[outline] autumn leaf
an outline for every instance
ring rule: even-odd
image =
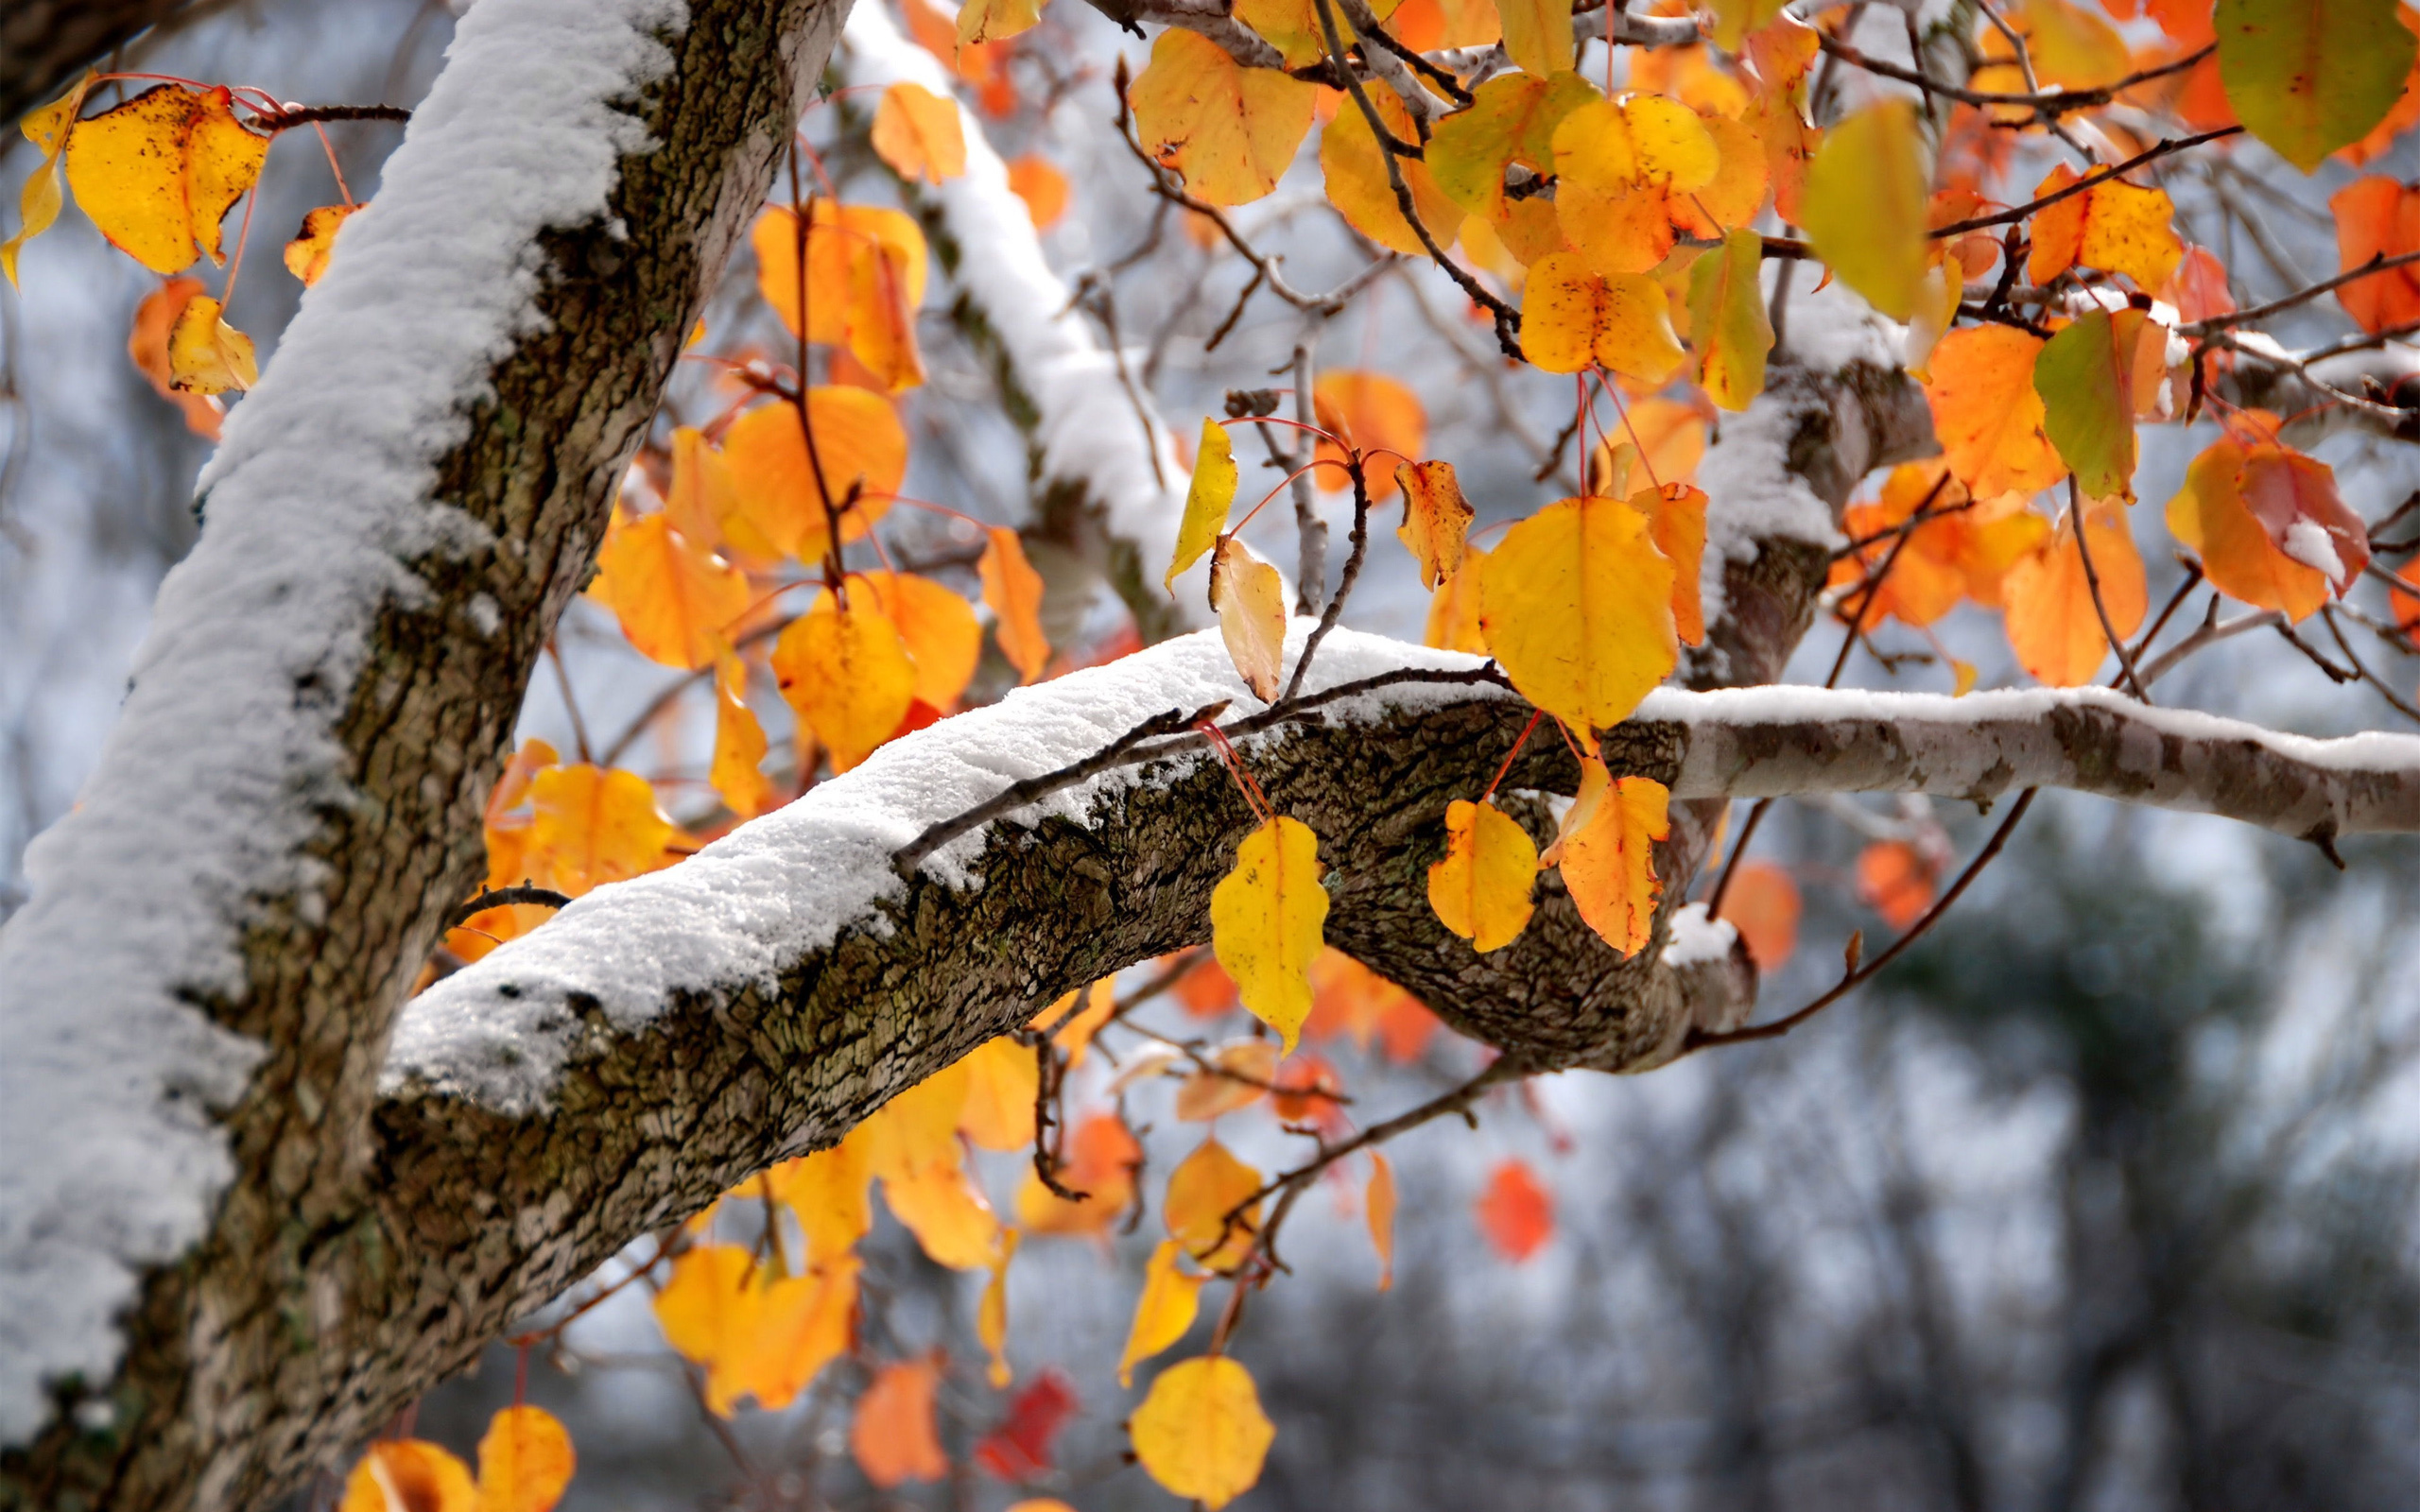
[[[1282,577],[1275,567],[1256,556],[1238,536],[1222,536],[1214,554],[1209,588],[1210,606],[1218,615],[1222,638],[1236,669],[1253,694],[1264,703],[1273,702],[1280,692],[1287,617]]]
[[[876,106],[870,141],[876,154],[902,179],[912,182],[921,179],[935,185],[965,172],[966,149],[959,107],[955,99],[938,95],[919,84],[905,81],[889,85]]]
[[[1496,0],[1496,9],[1501,22],[1504,50],[1518,69],[1534,77],[1547,77],[1574,67],[1575,51],[1572,11],[1567,0]]]
[[[658,810],[652,786],[636,773],[581,764],[541,769],[529,782],[534,815],[527,861],[532,875],[545,879],[555,889],[573,896],[658,868],[676,831]]]
[[[784,696],[831,752],[835,771],[849,771],[890,737],[914,699],[918,672],[896,625],[879,606],[873,594],[861,588],[850,593],[843,607],[827,594],[780,634],[770,662]]]
[[[627,639],[640,654],[662,663],[692,671],[707,667],[730,648],[726,628],[748,609],[752,596],[744,574],[674,530],[669,513],[658,512],[631,519],[617,513],[597,554],[597,575],[590,593],[614,610]]]
[[[63,204],[60,162],[74,125],[96,76],[88,70],[66,93],[49,104],[27,113],[19,125],[23,134],[42,155],[42,161],[27,177],[20,193],[21,223],[18,232],[0,244],[0,266],[12,287],[18,285],[18,263],[24,245],[54,225]]]
[[[1397,530],[1398,538],[1419,563],[1422,585],[1434,590],[1461,566],[1474,511],[1460,488],[1452,464],[1442,461],[1399,464],[1394,478],[1404,496],[1404,519]]]
[[[161,396],[181,408],[189,430],[215,441],[219,436],[224,414],[219,401],[206,395],[181,391],[173,387],[169,340],[176,321],[187,303],[203,290],[199,279],[182,276],[169,279],[139,303],[128,341],[129,357]]]
[[[1059,1180],[1070,1190],[1087,1194],[1088,1200],[1075,1202],[1057,1196],[1029,1172],[1016,1200],[1018,1223],[1030,1231],[1065,1234],[1100,1234],[1115,1226],[1134,1198],[1134,1170],[1144,1157],[1140,1144],[1115,1112],[1091,1116],[1078,1125],[1069,1139],[1066,1158],[1059,1172]]]
[[[415,1438],[372,1442],[349,1474],[338,1512],[483,1512],[479,1488],[461,1460],[436,1444]]]
[[[1106,977],[1093,984],[1085,994],[1069,994],[1070,1000],[1081,1000],[1085,1005],[1061,1024],[1052,1036],[1053,1046],[1067,1057],[1069,1071],[1079,1068],[1084,1063],[1090,1043],[1099,1028],[1106,1024],[1115,1009],[1115,979]]]
[[[1002,1232],[995,1212],[953,1151],[950,1159],[927,1164],[908,1176],[886,1176],[882,1186],[886,1204],[936,1264],[958,1270],[986,1269],[991,1263]]]
[[[1679,652],[1670,607],[1675,567],[1651,540],[1649,520],[1622,501],[1584,496],[1557,502],[1512,527],[1480,564],[1480,618],[1489,649],[1522,696],[1576,730],[1604,729],[1618,723],[1674,668]]]
[[[2296,623],[2317,610],[2328,599],[2328,579],[2322,571],[2287,557],[2256,516],[2240,491],[2245,451],[2234,438],[2222,438],[2196,456],[2187,469],[2183,485],[2168,506],[2166,517],[2171,535],[2199,553],[2207,580],[2218,590],[2256,608],[2280,610]]]
[[[1772,862],[1753,861],[1740,864],[1723,893],[1720,918],[1734,925],[1760,973],[1770,974],[1781,969],[1794,951],[1802,903],[1798,886],[1787,868]]]
[[[770,207],[752,227],[752,243],[757,256],[759,291],[793,335],[799,334],[801,302],[805,301],[807,339],[846,348],[893,392],[923,380],[913,324],[926,284],[928,253],[924,235],[911,217],[887,207],[837,204],[818,198],[807,222],[804,287],[801,288],[798,216],[786,207]]]
[[[1385,374],[1357,369],[1335,369],[1322,374],[1314,387],[1315,415],[1322,426],[1377,465],[1368,467],[1364,484],[1374,505],[1393,497],[1397,487],[1393,469],[1379,460],[1384,454],[1392,454],[1399,463],[1419,455],[1426,441],[1426,414],[1417,395],[1403,383]],[[1345,451],[1325,438],[1318,438],[1314,457],[1321,464],[1312,475],[1322,489],[1336,490],[1348,487]]]
[[[2217,33],[2219,68],[2228,102],[2252,134],[2308,175],[2330,153],[2364,137],[2394,105],[2414,61],[2415,39],[2399,19],[2397,0],[2219,0],[2212,20]]]
[[[1032,153],[1010,160],[1006,165],[1009,186],[1024,202],[1036,231],[1046,232],[1063,217],[1070,203],[1072,189],[1066,175],[1047,159]]]
[[[848,1253],[871,1228],[869,1139],[855,1131],[835,1146],[774,1165],[766,1175],[766,1183],[774,1197],[791,1210],[806,1238],[810,1264],[821,1265]]]
[[[65,148],[66,179],[79,206],[112,243],[159,274],[178,273],[203,254],[222,264],[220,222],[229,209],[258,179],[270,141],[234,119],[229,89],[196,90],[164,82],[102,114],[74,123]]]
[[[852,594],[863,589],[890,618],[917,671],[913,696],[940,712],[954,708],[980,661],[982,631],[970,604],[963,596],[934,580],[912,574],[876,571],[851,575]]]
[[[206,295],[195,295],[184,303],[169,332],[167,347],[171,389],[183,393],[210,396],[231,390],[249,390],[258,380],[257,363],[251,339],[223,320],[221,301]]]
[[[1710,35],[1716,45],[1734,54],[1739,53],[1747,34],[1767,25],[1781,12],[1788,0],[1710,0],[1715,21]]]
[[[1648,945],[1662,884],[1654,870],[1651,843],[1668,836],[1668,790],[1651,778],[1628,776],[1616,779],[1593,814],[1563,839],[1558,869],[1583,921],[1624,956],[1634,955]]]
[[[1178,1238],[1160,1242],[1147,1265],[1143,1287],[1119,1364],[1118,1378],[1120,1386],[1131,1386],[1132,1367],[1178,1343],[1191,1328],[1197,1316],[1200,1291],[1206,1278],[1187,1274],[1178,1266],[1178,1257],[1184,1247]]]
[[[1173,580],[1217,544],[1238,486],[1239,474],[1233,458],[1232,444],[1224,425],[1205,418],[1174,552],[1163,584],[1172,592]]]
[[[716,730],[709,777],[711,785],[735,815],[750,819],[764,812],[770,799],[771,784],[760,767],[769,747],[762,726],[746,701],[747,671],[735,654],[724,653],[717,662],[715,680]]]
[[[783,401],[744,411],[727,432],[722,449],[739,516],[782,555],[818,564],[830,549],[829,513],[838,514],[842,542],[857,540],[887,512],[906,471],[908,441],[895,411],[882,397],[852,386],[811,387],[806,397],[806,421],[814,430],[811,449],[796,405]]]
[[[1161,1372],[1128,1424],[1136,1455],[1150,1477],[1175,1496],[1198,1500],[1215,1512],[1256,1484],[1275,1430],[1262,1410],[1251,1375],[1241,1364],[1224,1356],[1206,1356],[1182,1362]]]
[[[743,1398],[752,1397],[767,1411],[786,1407],[823,1366],[847,1348],[857,1296],[858,1262],[851,1255],[801,1275],[768,1280],[754,1264],[751,1251],[739,1246],[712,1245],[695,1247],[673,1259],[671,1276],[654,1300],[655,1313],[667,1341],[682,1355],[707,1367],[706,1399],[710,1410],[728,1418]]]
[[[2045,342],[2022,331],[2001,325],[1980,325],[1955,330],[1943,336],[1931,354],[1926,388],[1937,434],[1953,474],[1979,500],[1991,501],[2009,493],[2031,494],[2064,478],[2067,470],[2045,431],[2045,406],[2032,380],[2035,363]]]
[[[1278,1032],[1288,1054],[1312,1005],[1307,969],[1321,948],[1329,898],[1322,885],[1317,835],[1299,820],[1278,815],[1263,822],[1239,843],[1236,866],[1214,889],[1211,908],[1214,954],[1236,983],[1244,1007]]]
[[[1066,1377],[1057,1369],[1046,1369],[1028,1387],[1011,1401],[1006,1418],[975,1447],[974,1461],[994,1477],[1012,1483],[1028,1482],[1047,1475],[1055,1468],[1051,1443],[1064,1422],[1078,1412],[1080,1402]]]
[[[1906,99],[1891,99],[1865,109],[1831,127],[1810,167],[1800,218],[1817,253],[1841,280],[1885,315],[1905,321],[1914,311],[1927,266],[1927,177],[1920,147],[1914,106]]]
[[[1676,635],[1681,643],[1695,645],[1704,640],[1701,568],[1706,538],[1707,494],[1688,483],[1667,481],[1660,489],[1651,487],[1630,495],[1628,504],[1650,520],[1650,537],[1657,549],[1673,563],[1674,572],[1670,600]]]
[[[2026,266],[2028,279],[2041,285],[2079,264],[2107,272],[2125,274],[2144,292],[2155,293],[2165,285],[2183,255],[2183,245],[2172,227],[2174,209],[2165,190],[2135,187],[2114,178],[2037,211],[2031,224],[2032,243]],[[2036,188],[2033,198],[2042,199],[2080,180],[2080,174],[2061,163]]]
[[[2340,594],[2347,592],[2370,561],[2367,524],[2341,501],[2329,465],[2271,441],[2246,447],[2239,482],[2242,496],[2256,518],[2285,556],[2323,573],[2334,582]]]
[[[1345,108],[1322,130],[1319,154],[1327,198],[1351,227],[1377,244],[1405,256],[1426,256],[1426,245],[1400,210],[1388,171],[1388,160],[1366,118],[1357,108]],[[1463,209],[1439,186],[1426,162],[1410,158],[1396,163],[1420,222],[1439,246],[1450,246],[1464,216]],[[1409,111],[1391,90],[1369,91],[1374,108],[1395,139],[1409,141],[1419,136]]]
[[[1669,306],[1660,287],[1640,274],[1599,275],[1575,252],[1557,252],[1542,258],[1531,267],[1524,288],[1522,348],[1528,361],[1548,372],[1577,372],[1595,365],[1646,384],[1661,384],[1678,369],[1686,355],[1672,329]]]
[[[363,207],[350,204],[319,207],[307,212],[294,238],[284,246],[283,260],[289,271],[307,286],[312,285],[325,273],[332,256],[334,240],[343,222]]]
[[[1877,912],[1893,929],[1905,930],[1929,908],[1936,895],[1936,869],[1913,845],[1904,841],[1891,840],[1871,843],[1860,851],[1856,868],[1858,896]]]
[[[959,9],[956,24],[957,42],[961,47],[1009,39],[1028,30],[1039,22],[1043,0],[969,0]]]
[[[1684,235],[1715,240],[1750,223],[1762,208],[1772,185],[1771,170],[1764,144],[1752,127],[1708,109],[1701,110],[1701,119],[1719,154],[1715,177],[1695,190],[1668,198],[1668,208],[1673,226]]]
[[[1434,590],[1425,626],[1424,644],[1429,646],[1484,655],[1487,644],[1480,626],[1478,583],[1488,553],[1476,544],[1465,543],[1462,564]]]
[[[2023,668],[2039,681],[2051,686],[2078,686],[2091,681],[2110,650],[2076,539],[2076,522],[2071,509],[2041,549],[2011,569],[2003,588],[2007,634]],[[2086,507],[2086,542],[2100,585],[2100,602],[2117,634],[2127,637],[2138,627],[2147,608],[2144,570],[2121,506],[2095,503]]]
[[[2036,356],[2032,384],[2044,405],[2043,430],[2075,476],[2077,485],[2091,498],[2131,498],[2135,458],[2134,394],[2135,356],[2147,318],[2143,311],[2128,309],[2115,313],[2096,307],[2057,332]]]
[[[1210,204],[1223,206],[1247,203],[1270,194],[1298,150],[1311,125],[1316,98],[1314,88],[1275,70],[1244,68],[1218,44],[1194,32],[1171,27],[1155,39],[1149,65],[1131,86],[1130,98],[1142,145],[1154,161],[1178,173],[1190,192]]]
[[[1010,1036],[992,1039],[965,1057],[968,1080],[959,1126],[977,1147],[1000,1151],[1020,1149],[1033,1143],[1035,1125],[1035,1104],[1039,1073],[1034,1052]]]
[[[1822,133],[1807,123],[1805,112],[1807,77],[1821,46],[1818,31],[1785,13],[1747,38],[1747,51],[1758,82],[1742,122],[1761,139],[1774,208],[1783,221],[1803,224],[1805,190],[1809,165],[1822,142]]]
[[[562,1423],[543,1408],[516,1404],[496,1411],[478,1445],[478,1512],[551,1512],[573,1477],[577,1461],[572,1442]]]
[[[1551,1237],[1554,1226],[1553,1200],[1524,1161],[1509,1159],[1495,1166],[1475,1210],[1482,1234],[1498,1252],[1516,1264],[1528,1260]]]
[[[1391,1165],[1381,1153],[1371,1150],[1372,1171],[1365,1190],[1364,1204],[1366,1224],[1381,1264],[1381,1272],[1378,1288],[1382,1292],[1392,1288],[1394,1255],[1394,1220],[1397,1202],[1395,1184]]]
[[[859,1400],[848,1437],[853,1456],[869,1482],[886,1491],[908,1481],[938,1481],[947,1478],[951,1467],[936,1434],[933,1406],[940,1370],[930,1359],[883,1364]]]
[[[866,1163],[873,1175],[885,1179],[909,1179],[934,1164],[955,1164],[960,1156],[957,1133],[971,1080],[971,1071],[962,1060],[953,1062],[892,1097],[859,1125],[866,1130]]]
[[[1500,73],[1478,86],[1468,108],[1448,115],[1435,125],[1424,157],[1439,189],[1471,214],[1498,221],[1506,215],[1505,170],[1516,164],[1541,175],[1554,172],[1554,132],[1564,117],[1580,107],[1601,98],[1594,88],[1568,68],[1548,77],[1517,72]]]
[[[2380,175],[2361,177],[2331,197],[2328,203],[2335,218],[2341,271],[2349,271],[2376,258],[2420,251],[2420,190]],[[2346,283],[2336,290],[2336,300],[2364,331],[2376,334],[2420,321],[2420,264],[2413,264]]]
[[[1235,1211],[1259,1191],[1261,1173],[1234,1157],[1216,1138],[1209,1138],[1171,1172],[1164,1203],[1164,1215],[1170,1236],[1184,1245],[1186,1255],[1216,1273],[1239,1263],[1251,1250],[1258,1228],[1260,1208],[1257,1202],[1239,1213]]]
[[[1448,804],[1446,816],[1447,848],[1445,856],[1427,869],[1427,896],[1433,911],[1450,932],[1471,941],[1478,953],[1491,952],[1511,943],[1524,931],[1533,910],[1532,893],[1537,867],[1537,850],[1521,825],[1490,802],[1457,799]]]
[[[1652,397],[1630,401],[1621,416],[1619,427],[1591,456],[1587,491],[1608,497],[1629,498],[1642,487],[1692,483],[1706,448],[1707,420],[1695,404],[1677,400]],[[1604,466],[1616,445],[1629,445],[1644,476],[1614,477]]]
[[[1670,253],[1674,243],[1673,213],[1682,197],[1713,181],[1720,163],[1720,152],[1698,113],[1677,101],[1652,94],[1631,94],[1584,104],[1565,114],[1554,132],[1555,205],[1564,232],[1593,270],[1603,275],[1638,274],[1653,268]]]
[[[1277,1045],[1267,1039],[1246,1038],[1222,1044],[1208,1054],[1211,1067],[1187,1077],[1178,1092],[1173,1113],[1181,1121],[1206,1122],[1259,1100],[1274,1075],[1280,1057]]]
[[[1010,1228],[1002,1229],[989,1266],[990,1273],[978,1301],[977,1313],[977,1334],[990,1357],[985,1378],[994,1389],[1004,1389],[1013,1378],[1005,1349],[1008,1325],[1007,1271],[1020,1244],[1020,1230]],[[981,1459],[982,1449],[978,1445],[977,1457]]]
[[[1750,230],[1730,231],[1720,249],[1699,259],[1691,269],[1689,300],[1691,342],[1700,358],[1700,382],[1717,406],[1743,412],[1764,386],[1766,357],[1775,340],[1759,283],[1763,238]]]

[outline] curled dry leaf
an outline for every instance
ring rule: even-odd
[[[289,271],[307,286],[312,285],[324,274],[332,259],[334,239],[345,220],[363,207],[355,205],[330,205],[308,210],[294,238],[284,246],[283,260]]]
[[[1222,639],[1236,671],[1256,698],[1265,703],[1275,701],[1282,683],[1285,636],[1288,622],[1283,579],[1275,567],[1257,557],[1238,536],[1222,536],[1214,554],[1209,587],[1209,604],[1219,618]]]
[[[1442,460],[1402,464],[1395,470],[1395,482],[1404,494],[1404,519],[1396,534],[1419,563],[1423,585],[1434,591],[1459,569],[1464,558],[1468,530],[1475,512],[1460,489],[1452,465]]]
[[[96,76],[89,70],[58,99],[27,114],[20,124],[21,132],[43,157],[25,182],[20,196],[21,222],[19,232],[0,244],[0,267],[12,286],[18,285],[18,263],[23,246],[55,223],[63,204],[60,161],[84,100]]]
[[[171,333],[183,307],[204,288],[199,279],[182,276],[169,279],[138,304],[128,343],[129,357],[161,396],[179,406],[190,430],[214,441],[219,438],[224,413],[221,402],[212,396],[177,390],[173,386],[169,346]]]
[[[184,303],[169,332],[168,350],[171,389],[184,393],[209,396],[232,390],[249,390],[258,380],[257,362],[251,339],[224,320],[220,301],[205,295],[195,295]]]

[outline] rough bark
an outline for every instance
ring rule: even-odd
[[[406,564],[431,592],[383,610],[352,686],[299,686],[298,698],[333,700],[349,800],[320,805],[308,851],[326,867],[320,897],[252,900],[240,923],[248,978],[241,995],[201,1005],[217,1023],[269,1047],[239,1103],[222,1118],[237,1168],[205,1243],[147,1279],[117,1378],[62,1409],[38,1441],[0,1458],[0,1501],[11,1506],[222,1507],[265,1503],[374,1428],[394,1399],[354,1383],[376,1319],[327,1283],[330,1246],[349,1252],[376,1228],[367,1131],[374,1078],[395,1009],[448,910],[479,877],[478,816],[537,657],[557,616],[585,578],[616,484],[649,420],[681,340],[765,193],[794,120],[812,93],[845,8],[833,0],[691,0],[688,30],[668,40],[675,64],[640,109],[655,146],[624,160],[607,219],[548,237],[539,327],[493,367],[462,441],[440,466],[434,493],[493,532],[493,546],[468,558],[434,556]],[[498,633],[466,635],[485,594]]]

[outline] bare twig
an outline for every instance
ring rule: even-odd
[[[568,904],[573,899],[562,893],[526,883],[518,885],[485,889],[448,913],[442,928],[448,932],[462,925],[480,913],[492,908],[521,904],[537,905],[559,909]]]

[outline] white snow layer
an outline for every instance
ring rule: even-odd
[[[1026,202],[1010,188],[1006,167],[974,112],[959,105],[967,156],[963,174],[918,192],[935,203],[961,255],[954,275],[1002,344],[1018,383],[1035,404],[1045,476],[1082,484],[1092,503],[1105,509],[1111,534],[1133,544],[1148,574],[1171,558],[1189,476],[1174,454],[1168,428],[1143,400],[1151,417],[1149,438],[1112,353],[1096,342],[1066,285],[1049,266]],[[915,83],[946,99],[956,99],[955,80],[933,53],[901,34],[885,5],[866,0],[850,9],[838,60],[850,85],[865,87]],[[1175,595],[1186,621],[1200,625],[1206,590],[1206,564],[1181,578]]]
[[[876,751],[864,765],[725,836],[677,867],[589,893],[540,928],[433,987],[404,1008],[384,1076],[390,1092],[410,1078],[517,1116],[543,1107],[583,1023],[568,1004],[574,993],[593,998],[616,1028],[641,1028],[676,990],[774,985],[781,964],[830,944],[842,928],[867,920],[873,904],[903,890],[890,857],[930,826],[990,799],[1013,782],[1081,761],[1153,715],[1231,698],[1239,713],[1259,707],[1239,680],[1218,631],[1202,630],[1042,685],[1016,690],[996,705],[966,712]],[[1401,667],[1471,668],[1482,660],[1339,628],[1323,642],[1305,688],[1315,691]],[[1089,825],[1107,800],[1143,781],[1137,768],[1119,769],[1039,802],[1008,822],[1031,823],[1054,815]],[[1389,710],[1476,695],[1467,684],[1405,685],[1327,707],[1331,720],[1376,719]],[[980,883],[966,870],[986,841],[979,831],[944,847],[925,864],[927,872],[960,887]],[[1288,631],[1288,665],[1315,621],[1300,617]]]
[[[460,24],[442,72],[387,166],[376,200],[343,228],[329,275],[308,293],[260,386],[233,412],[224,444],[200,478],[207,522],[195,551],[164,583],[125,708],[78,807],[27,851],[33,897],[0,938],[0,1442],[26,1442],[46,1420],[45,1383],[73,1375],[104,1383],[122,1353],[113,1317],[134,1299],[142,1269],[170,1261],[201,1237],[233,1165],[212,1112],[238,1100],[265,1047],[216,1025],[191,1003],[243,994],[242,929],[264,904],[288,903],[309,918],[326,879],[303,852],[318,809],[354,802],[335,733],[381,605],[426,598],[411,561],[473,546],[485,533],[470,516],[430,497],[436,461],[460,439],[488,371],[538,319],[542,230],[588,224],[606,211],[619,156],[646,146],[643,124],[623,108],[671,62],[658,37],[686,24],[679,0],[482,0]]]
[[[1663,966],[1676,970],[1727,960],[1737,936],[1735,926],[1728,919],[1709,919],[1704,902],[1690,902],[1671,915],[1668,942],[1661,957]]]

